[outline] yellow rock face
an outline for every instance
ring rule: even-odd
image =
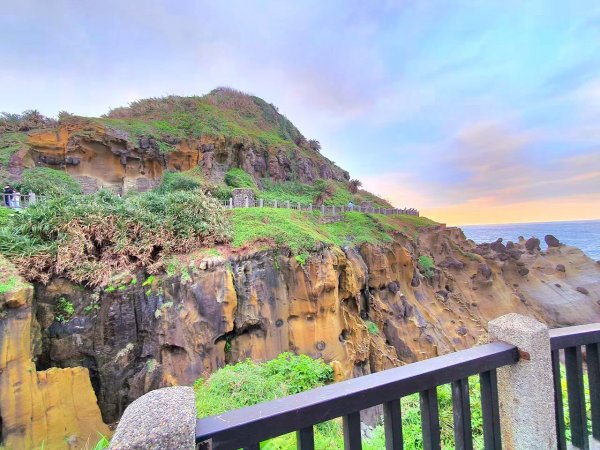
[[[2,422],[2,437],[6,448],[12,450],[37,448],[42,445],[46,449],[59,449],[80,448],[88,443],[93,446],[99,438],[98,432],[108,436],[111,432],[102,421],[94,392],[91,385],[88,370],[82,367],[63,369],[54,368],[38,373],[32,360],[32,348],[31,335],[32,313],[31,304],[33,292],[33,287],[20,281],[12,291],[0,296],[0,415]],[[8,264],[4,259],[0,262],[4,267]]]

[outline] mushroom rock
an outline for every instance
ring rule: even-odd
[[[556,270],[556,271],[564,273],[565,271],[566,273],[566,269],[565,265],[561,264],[557,264],[555,268]]]
[[[589,290],[584,287],[577,287],[576,290],[581,293],[585,295],[589,295]]]
[[[538,238],[532,237],[525,242],[525,246],[527,250],[531,253],[532,253],[536,250],[540,251],[540,241]]]
[[[461,261],[451,256],[447,256],[445,259],[438,264],[438,267],[443,268],[447,268],[455,270],[460,270],[464,269],[465,264]]]
[[[560,242],[559,241],[555,236],[551,235],[546,235],[544,239],[548,247],[558,247],[560,246]]]

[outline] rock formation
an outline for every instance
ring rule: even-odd
[[[102,422],[95,394],[92,388],[88,370],[82,367],[53,368],[43,371],[37,371],[32,352],[40,342],[40,331],[32,315],[33,287],[20,280],[8,262],[1,257],[2,285],[10,287],[0,295],[0,398],[1,438],[7,449],[22,449],[37,448],[42,445],[46,449],[80,448],[90,442],[98,441],[98,433],[110,434],[108,427]]]
[[[485,244],[478,246],[466,241],[458,228],[424,230],[416,240],[398,235],[394,244],[383,246],[364,244],[357,248],[324,247],[314,252],[303,267],[289,253],[275,249],[243,252],[226,257],[206,258],[192,262],[184,275],[162,276],[146,279],[143,273],[135,274],[137,282],[126,281],[117,290],[89,291],[60,278],[36,289],[37,319],[42,333],[36,361],[38,368],[86,366],[106,422],[117,420],[127,405],[147,391],[164,386],[192,383],[227,363],[249,358],[265,361],[286,350],[321,357],[334,365],[337,379],[352,377],[477,345],[489,320],[509,312],[531,315],[554,327],[600,320],[600,268],[577,249],[564,246],[530,254],[519,244],[514,244],[513,255],[506,258],[505,250]],[[55,304],[62,297],[74,304],[75,314],[66,322],[55,321]],[[418,254],[429,254],[438,264],[432,280],[418,272]],[[576,289],[585,283],[591,295],[585,297]],[[557,261],[569,268],[565,273],[556,270]],[[372,322],[378,331],[369,330],[368,322]]]

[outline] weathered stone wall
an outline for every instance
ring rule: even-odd
[[[255,200],[254,191],[251,189],[237,188],[232,190],[233,208],[251,207],[255,207]]]

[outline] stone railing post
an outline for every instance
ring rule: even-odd
[[[229,209],[233,209],[233,200],[230,196],[229,203]]]
[[[278,201],[276,200],[274,200],[274,208],[278,208]]]
[[[313,211],[313,207],[312,203],[310,204],[309,205],[309,211],[312,212]]]
[[[332,208],[332,215],[335,215],[335,205],[333,205]]]
[[[325,205],[322,205],[321,208],[321,212],[324,216],[325,214]]]
[[[259,207],[262,208],[264,207],[264,201],[261,197],[261,199],[259,199]]]
[[[534,449],[557,449],[557,442],[554,405],[554,393],[549,332],[547,326],[532,318],[513,313],[499,317],[488,323],[488,330],[491,341],[501,341],[517,346],[521,357],[519,362],[497,369],[498,391],[502,440],[502,448],[509,450]]]
[[[289,209],[290,207],[290,201],[286,201],[286,208]]]
[[[158,389],[150,392],[137,399],[127,407],[110,442],[109,450],[159,449],[182,450],[191,450],[195,448],[195,436],[196,414],[194,391],[191,387],[180,386]]]

